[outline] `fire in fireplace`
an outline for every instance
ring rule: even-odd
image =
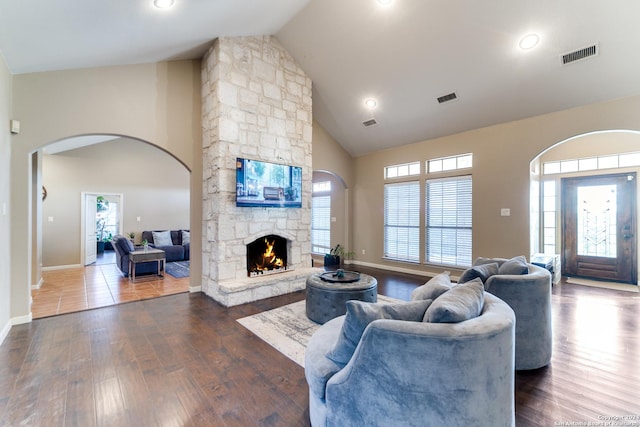
[[[257,239],[247,245],[247,266],[248,276],[251,277],[263,274],[281,272],[287,270],[287,250],[288,243],[287,239],[276,235],[269,235]]]

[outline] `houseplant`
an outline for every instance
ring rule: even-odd
[[[106,225],[106,218],[100,214],[109,210],[109,201],[103,196],[98,196],[96,199],[96,210],[98,214],[98,217],[96,221],[96,233],[97,249],[97,253],[103,253],[105,248],[105,244],[111,240],[112,236],[111,232],[107,232],[105,229]]]
[[[97,225],[97,231],[96,235],[97,245],[97,253],[103,253],[105,248],[105,244],[110,241],[111,241],[112,237],[112,233],[105,230],[106,222],[106,218],[99,218],[96,223]]]
[[[337,245],[330,249],[329,254],[325,254],[324,259],[324,267],[330,266],[341,265],[341,260],[347,259],[353,257],[354,253],[353,251],[346,251],[341,244],[337,244]]]

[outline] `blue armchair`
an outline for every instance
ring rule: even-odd
[[[446,425],[513,426],[515,422],[514,394],[514,341],[515,317],[512,309],[497,297],[485,293],[483,310],[479,316],[459,323],[437,323],[384,319],[375,320],[367,326],[351,358],[344,367],[328,357],[341,332],[345,316],[338,317],[322,325],[311,338],[305,356],[305,371],[310,393],[310,417],[312,426],[441,426]]]
[[[520,275],[500,274],[490,276],[484,284],[486,291],[505,301],[514,311],[517,319],[515,337],[515,370],[528,370],[540,368],[549,364],[551,360],[553,343],[552,332],[551,294],[552,284],[551,274],[544,268],[528,263],[528,273]],[[496,258],[491,260],[501,265],[506,259]]]

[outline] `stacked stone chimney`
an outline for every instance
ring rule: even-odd
[[[202,69],[203,125],[203,259],[202,291],[227,306],[294,291],[304,288],[304,280],[311,267],[310,220],[312,165],[312,84],[310,79],[278,42],[272,36],[256,37],[218,38],[204,57]],[[239,157],[302,167],[302,208],[280,208],[236,207],[236,160]],[[281,277],[268,279],[247,278],[246,245],[260,237],[273,234],[281,236],[290,241],[288,263],[294,271],[275,275]]]

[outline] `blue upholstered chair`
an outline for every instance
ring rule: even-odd
[[[515,370],[529,370],[544,367],[550,363],[552,354],[552,327],[551,304],[551,275],[547,269],[528,263],[528,274],[516,275],[500,274],[489,277],[484,283],[486,291],[497,296],[504,301],[514,310],[516,317],[515,348]],[[507,260],[498,258],[492,260],[500,265]]]
[[[341,332],[345,316],[338,317],[324,324],[311,338],[305,356],[305,372],[310,392],[310,416],[312,426],[396,426],[513,426],[515,422],[514,401],[514,343],[515,317],[512,309],[505,303],[492,295],[484,293],[484,305],[480,316],[457,323],[437,323],[384,319],[375,320],[368,324],[352,356],[344,366],[336,363],[328,357]]]

